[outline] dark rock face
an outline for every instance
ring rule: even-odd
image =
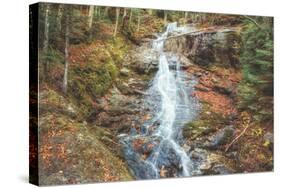
[[[200,31],[194,33],[168,39],[165,43],[165,51],[171,51],[177,53],[184,54],[187,58],[191,59],[194,63],[202,66],[206,66],[214,63],[218,63],[222,64],[236,68],[239,67],[240,62],[239,61],[239,56],[241,45],[241,37],[238,32],[234,29],[215,29],[212,31]]]

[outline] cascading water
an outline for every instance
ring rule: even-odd
[[[180,63],[176,55],[174,54],[168,56],[163,50],[165,40],[170,32],[186,32],[188,28],[177,27],[177,23],[171,23],[167,25],[166,31],[159,36],[153,43],[152,47],[159,54],[159,65],[158,71],[148,91],[148,95],[146,99],[146,105],[150,108],[153,118],[143,124],[141,128],[142,130],[140,134],[133,134],[120,139],[124,147],[124,154],[130,168],[137,179],[147,179],[163,177],[163,173],[167,177],[179,177],[192,175],[193,165],[187,153],[183,150],[182,145],[181,129],[184,124],[192,120],[197,113],[198,103],[191,95],[194,84],[195,85],[196,81],[188,76],[187,73],[182,71]],[[136,142],[140,142],[144,145],[140,148],[136,150],[135,144]],[[145,158],[142,154],[145,149]]]

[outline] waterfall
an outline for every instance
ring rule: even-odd
[[[192,162],[186,152],[182,147],[182,143],[181,130],[184,124],[192,120],[195,116],[198,103],[191,95],[193,87],[195,84],[195,79],[188,79],[187,73],[182,71],[180,63],[176,54],[168,55],[163,51],[165,40],[171,32],[182,32],[187,30],[182,27],[177,27],[177,23],[171,23],[166,26],[166,31],[159,35],[159,37],[153,41],[152,47],[157,53],[159,57],[159,67],[151,86],[148,91],[148,96],[146,100],[151,108],[153,118],[147,122],[142,126],[144,130],[142,134],[136,135],[131,135],[123,139],[125,156],[129,165],[137,179],[144,179],[159,178],[162,170],[168,171],[168,176],[172,176],[183,177],[192,175]],[[153,150],[145,160],[140,159],[139,154],[135,152],[132,143],[136,139],[142,139],[156,145]],[[174,69],[169,68],[174,65]],[[158,125],[156,128],[154,124]],[[148,130],[153,130],[152,132]]]
[[[161,97],[161,109],[158,115],[160,121],[160,125],[155,134],[156,135],[162,137],[162,142],[165,142],[170,145],[177,155],[180,156],[183,176],[189,176],[190,174],[191,163],[190,159],[180,146],[178,144],[173,136],[177,130],[174,126],[174,123],[176,119],[176,113],[177,107],[187,105],[186,103],[187,98],[186,93],[182,88],[180,81],[181,76],[180,73],[180,65],[178,61],[175,62],[177,67],[175,75],[170,71],[168,61],[166,56],[163,50],[165,39],[170,32],[177,31],[177,23],[172,23],[167,25],[167,29],[159,38],[155,40],[153,44],[153,48],[160,54],[159,59],[159,69],[156,76],[157,83],[156,84]],[[180,97],[183,101],[179,99],[179,95],[184,95]],[[183,108],[179,110],[189,110]],[[183,104],[180,103],[183,102]],[[161,149],[161,147],[158,148]]]

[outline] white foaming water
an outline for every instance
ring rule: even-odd
[[[158,114],[158,118],[160,122],[160,125],[154,134],[163,138],[161,142],[165,142],[164,141],[170,145],[176,154],[180,157],[182,169],[182,176],[190,176],[191,161],[189,157],[186,153],[173,137],[175,133],[174,131],[178,131],[178,129],[174,127],[174,123],[176,120],[176,113],[177,107],[184,107],[178,110],[183,111],[184,109],[186,113],[189,111],[186,91],[182,87],[181,78],[180,65],[178,61],[176,61],[176,75],[170,71],[168,61],[166,55],[163,51],[164,44],[165,40],[170,32],[184,32],[188,30],[181,28],[177,28],[177,23],[172,23],[167,25],[167,29],[159,38],[155,40],[153,44],[153,48],[159,53],[159,69],[156,76],[156,81],[155,83],[161,98],[161,108]],[[161,143],[158,149],[160,150],[164,147]],[[190,114],[184,114],[186,118]],[[158,161],[155,158],[154,161]]]

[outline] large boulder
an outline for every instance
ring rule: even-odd
[[[125,59],[125,60],[130,67],[136,72],[139,74],[149,73],[157,71],[158,67],[158,56],[156,52],[148,45],[144,45],[142,46],[131,51],[131,52]]]
[[[174,53],[183,54],[188,58],[192,60],[196,64],[204,66],[209,65],[213,63],[219,63],[227,66],[231,66],[237,68],[239,65],[239,55],[241,47],[241,38],[240,34],[238,30],[234,28],[227,29],[223,28],[211,29],[213,30],[200,31],[189,34],[176,36],[168,38],[165,42],[164,49],[168,52],[170,51]]]

